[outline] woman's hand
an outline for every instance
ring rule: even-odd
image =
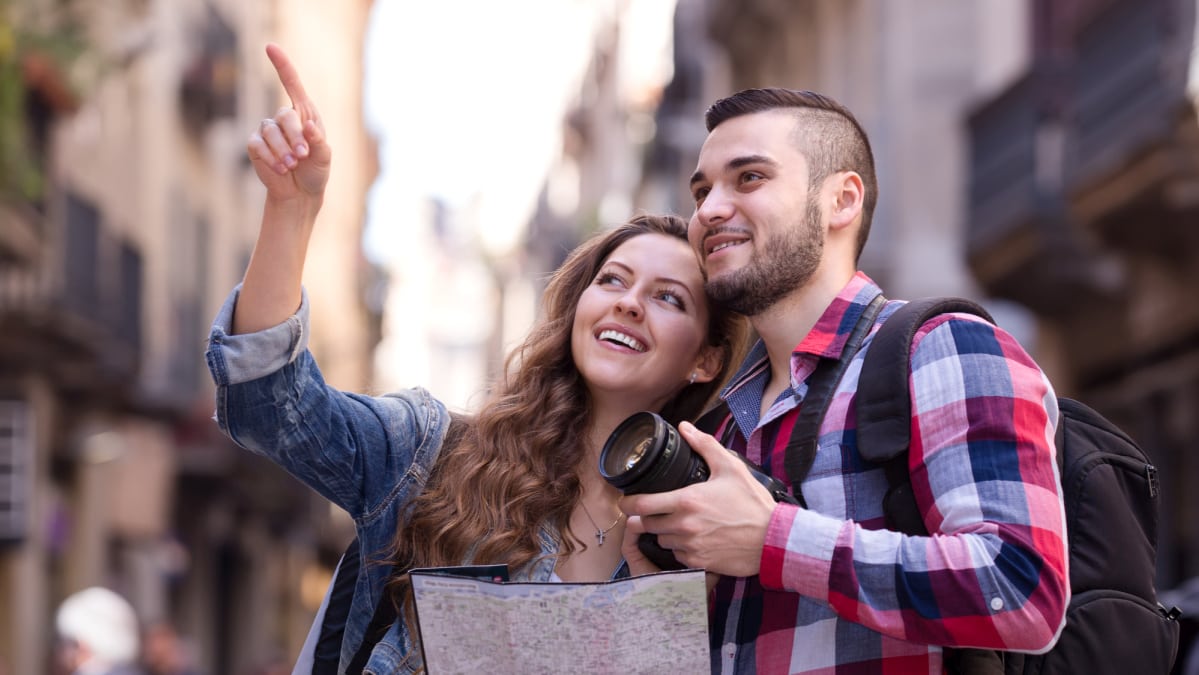
[[[259,179],[267,190],[259,235],[246,272],[233,317],[232,334],[256,332],[279,324],[295,313],[301,302],[301,281],[307,249],[330,173],[331,152],[319,114],[300,81],[297,71],[280,47],[270,44],[266,51],[292,104],[279,110],[272,118],[264,119],[247,141],[247,151]]]
[[[293,64],[279,46],[270,43],[265,50],[277,72],[280,82],[291,101],[291,106],[280,108],[273,117],[264,119],[246,142],[248,154],[259,179],[267,189],[267,201],[286,202],[299,199],[322,201],[330,170],[331,150],[325,139],[325,131],[315,104],[308,96]]]

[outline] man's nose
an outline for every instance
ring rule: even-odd
[[[701,225],[709,226],[729,221],[733,212],[733,202],[725,191],[714,186],[695,209],[695,217]]]

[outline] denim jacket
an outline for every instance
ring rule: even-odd
[[[349,513],[355,522],[364,562],[355,590],[343,640],[340,671],[344,671],[361,640],[383,591],[391,566],[365,563],[387,549],[397,531],[401,509],[424,485],[442,444],[450,418],[445,406],[423,389],[415,388],[377,397],[340,392],[325,383],[307,347],[309,307],[306,293],[297,312],[281,324],[253,334],[230,335],[233,312],[241,287],[235,288],[220,310],[210,333],[206,359],[216,386],[216,418],[221,430],[240,446],[268,458]],[[422,665],[419,651],[414,649],[404,621],[397,621],[374,649],[364,672],[382,674],[411,673]],[[550,581],[555,561],[545,556],[528,569],[514,571],[513,580]],[[540,537],[542,552],[552,554],[558,550],[557,534],[544,528]]]

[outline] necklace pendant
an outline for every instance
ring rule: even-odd
[[[601,547],[604,543],[606,538],[606,534],[604,531],[597,529],[595,533],[596,538],[598,543],[596,544]]]

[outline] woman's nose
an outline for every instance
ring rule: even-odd
[[[623,294],[617,299],[616,308],[620,313],[626,314],[635,318],[639,318],[643,312],[640,301],[636,294],[631,290]]]

